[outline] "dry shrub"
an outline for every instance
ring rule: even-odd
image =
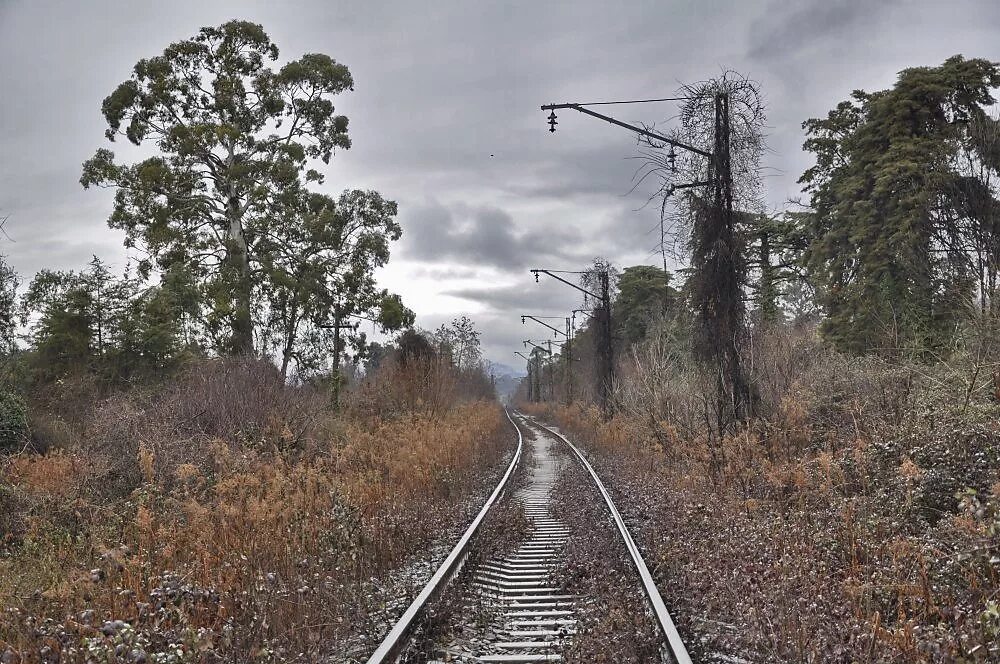
[[[384,361],[373,376],[363,382],[350,401],[350,408],[363,416],[374,418],[390,418],[402,413],[425,412],[433,414],[443,411],[458,398],[458,376],[446,359],[431,355],[414,357],[405,362],[399,358],[391,358]]]
[[[314,661],[332,654],[377,611],[373,580],[424,548],[433,537],[455,526],[467,497],[482,490],[484,473],[493,473],[510,447],[508,423],[494,403],[478,402],[442,408],[437,414],[411,413],[391,420],[342,418],[334,412],[327,398],[311,388],[285,386],[272,368],[259,363],[213,361],[191,369],[162,388],[112,396],[90,404],[79,418],[83,433],[73,448],[43,455],[13,457],[3,462],[0,490],[1,525],[9,529],[0,542],[0,655],[12,661],[122,661],[115,651],[142,653],[148,660],[180,649],[175,661]]]
[[[1000,476],[1000,412],[982,375],[982,359],[964,360],[959,352],[946,363],[933,364],[842,356],[826,348],[805,331],[777,329],[754,341],[750,366],[757,384],[758,416],[744,426],[722,433],[712,427],[711,387],[672,360],[646,357],[618,389],[620,414],[605,424],[593,409],[533,404],[531,411],[555,421],[589,449],[636,532],[671,609],[689,643],[700,644],[702,657],[720,654],[756,661],[811,662],[840,661],[1000,661],[1000,503],[993,488]],[[980,385],[964,403],[969,384]]]
[[[455,368],[448,357],[434,354],[428,350],[428,354],[402,356],[398,354],[383,361],[372,376],[367,377],[349,399],[349,408],[359,417],[387,419],[408,413],[419,412],[434,414],[440,413],[456,403],[495,399],[495,391],[483,366],[474,366],[463,369]]]
[[[190,366],[166,387],[155,392],[138,392],[116,395],[101,401],[91,411],[82,435],[82,445],[95,463],[95,487],[109,499],[127,495],[141,484],[143,477],[139,463],[141,447],[153,455],[157,480],[169,486],[174,480],[177,466],[187,463],[197,466],[203,474],[213,473],[213,451],[220,443],[232,450],[280,451],[294,455],[310,453],[332,436],[328,398],[313,388],[286,386],[275,368],[267,362],[244,360],[210,360]]]

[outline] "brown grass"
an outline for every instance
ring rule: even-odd
[[[680,375],[653,400],[651,391],[623,384],[621,392],[634,398],[611,423],[602,423],[596,409],[577,406],[524,406],[556,422],[590,449],[634,527],[671,609],[700,658],[722,653],[758,661],[805,662],[1000,661],[1000,503],[996,489],[1000,473],[1000,428],[997,405],[988,392],[965,406],[959,358],[944,366],[888,363],[870,358],[847,358],[828,351],[807,335],[790,334],[757,347],[753,365],[760,371],[761,416],[742,428],[721,435],[709,427],[696,377]]]
[[[0,543],[0,654],[15,662],[67,661],[126,662],[132,651],[164,657],[177,643],[183,655],[163,661],[315,661],[358,632],[376,607],[368,586],[455,523],[460,507],[511,446],[503,412],[489,402],[455,403],[434,413],[398,413],[393,419],[355,420],[337,416],[322,393],[282,385],[270,366],[218,362],[204,364],[159,392],[119,396],[91,404],[90,417],[78,417],[74,441],[44,455],[11,457],[0,463],[0,525],[10,524]]]

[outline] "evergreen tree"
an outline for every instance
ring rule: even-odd
[[[969,124],[984,117],[986,108],[995,102],[991,91],[1000,84],[1000,71],[993,62],[954,56],[940,66],[905,69],[892,89],[875,93],[857,92],[822,119],[807,120],[803,125],[809,137],[803,148],[816,154],[816,164],[799,179],[811,197],[813,238],[806,256],[814,279],[822,286],[821,296],[826,315],[822,330],[842,349],[860,353],[872,350],[924,349],[943,345],[974,287],[962,224],[955,213],[961,202],[956,194],[955,158],[968,138]]]
[[[657,267],[646,265],[640,265],[623,268],[617,283],[618,292],[612,307],[616,337],[629,345],[634,344],[645,338],[652,323],[659,319],[673,316],[678,306],[679,294],[670,284],[673,275]]]
[[[114,276],[96,256],[85,270],[78,272],[40,271],[32,281],[21,303],[23,321],[31,324],[31,365],[35,381],[44,383],[71,375],[89,373],[109,383],[118,383],[138,378],[148,378],[160,375],[174,366],[187,346],[183,333],[184,320],[191,315],[194,302],[174,274],[165,275],[161,285],[143,289],[141,281],[127,272],[121,277]]]

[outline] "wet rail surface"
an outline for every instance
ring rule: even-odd
[[[518,435],[518,449],[507,473],[449,559],[430,582],[428,587],[408,611],[411,622],[458,572],[464,553],[458,549],[467,547],[472,534],[507,487],[525,446],[530,446],[531,466],[525,469],[526,479],[512,497],[521,502],[529,525],[526,536],[513,551],[492,557],[466,572],[470,581],[460,590],[462,599],[456,620],[462,620],[462,610],[473,611],[470,607],[488,606],[488,624],[481,624],[473,637],[465,633],[429,648],[436,656],[428,662],[472,662],[521,664],[562,661],[562,654],[577,632],[577,610],[584,602],[600,600],[567,593],[555,580],[564,562],[564,548],[572,531],[552,514],[555,485],[566,463],[578,462],[586,469],[604,500],[624,546],[635,565],[636,571],[647,597],[649,614],[656,620],[664,639],[664,661],[687,664],[691,661],[637,548],[603,484],[580,450],[557,431],[524,416],[507,414]],[[409,636],[406,625],[397,624],[367,664],[396,661]],[[522,429],[530,424],[535,434],[528,442],[523,439]],[[593,527],[607,527],[606,521]]]

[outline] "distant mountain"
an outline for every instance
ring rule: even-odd
[[[496,392],[501,399],[506,402],[513,395],[520,383],[522,378],[526,376],[526,371],[520,369],[516,369],[503,363],[489,362],[489,369],[494,379]]]

